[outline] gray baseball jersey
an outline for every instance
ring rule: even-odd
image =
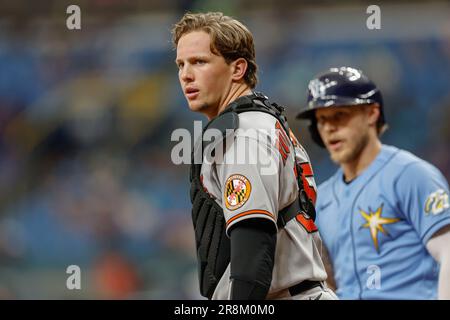
[[[292,134],[288,136],[276,118],[266,113],[250,111],[239,114],[239,127],[226,143],[226,151],[222,154],[216,153],[212,159],[204,160],[201,171],[201,180],[205,189],[224,210],[227,233],[232,225],[245,219],[258,218],[268,219],[276,225],[278,212],[289,205],[296,199],[298,192],[296,161],[301,165],[303,173],[302,180],[309,197],[315,202],[316,187],[308,155]],[[322,281],[326,279],[326,273],[321,257],[321,240],[313,221],[301,214],[289,221],[284,228],[278,230],[272,282],[269,291],[268,298],[275,297],[288,288],[305,280],[313,280]],[[229,265],[219,282],[213,295],[213,299],[230,299],[230,267]]]

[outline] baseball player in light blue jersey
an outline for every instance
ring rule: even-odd
[[[308,106],[298,117],[311,120],[310,129],[314,141],[329,151],[332,160],[340,166],[337,172],[319,187],[316,206],[317,214],[316,223],[328,253],[325,258],[331,283],[337,290],[337,295],[342,299],[450,299],[450,223],[449,188],[448,183],[437,168],[410,153],[391,146],[381,144],[379,136],[386,128],[381,94],[375,85],[359,70],[347,67],[331,69],[312,80],[309,84]]]

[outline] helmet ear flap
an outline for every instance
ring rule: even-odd
[[[379,127],[383,126],[386,122],[383,105],[383,99],[380,91],[378,90],[374,96],[373,98],[379,106],[380,112],[380,116],[378,120],[378,125]]]
[[[314,142],[318,144],[320,147],[325,148],[322,138],[321,138],[317,128],[317,122],[315,119],[311,119],[311,121],[309,127],[308,127],[312,138]]]

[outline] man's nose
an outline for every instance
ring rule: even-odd
[[[323,130],[327,132],[331,132],[336,130],[336,126],[335,122],[331,119],[327,119],[326,121],[323,121],[322,126]]]
[[[184,65],[180,71],[180,79],[185,82],[189,82],[193,80],[194,78],[194,76],[192,70],[190,66],[186,64],[187,65]]]

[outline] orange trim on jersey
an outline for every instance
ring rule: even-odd
[[[317,203],[316,202],[317,194],[315,190],[311,187],[305,177],[302,178],[305,191],[308,197],[312,200],[313,204]]]
[[[302,171],[302,179],[304,188],[306,193],[311,200],[312,200],[313,204],[315,204],[317,195],[316,190],[311,186],[306,178],[307,177],[312,177],[313,173],[311,165],[308,161],[304,163],[300,164]]]
[[[228,225],[232,223],[235,220],[244,216],[248,215],[257,214],[261,214],[266,215],[270,217],[274,220],[275,220],[275,218],[273,214],[267,211],[263,210],[248,210],[250,211],[246,211],[234,216],[230,219],[227,221],[226,225],[228,228]]]
[[[282,127],[281,129],[281,125],[278,120],[275,125],[276,129],[280,129],[281,131]]]
[[[290,139],[294,146],[295,147],[299,145],[298,139],[295,136],[291,129],[289,129],[289,135]]]
[[[287,158],[287,154],[284,151],[280,144],[280,140],[279,139],[276,143],[276,145],[281,156],[282,156],[284,162]]]
[[[284,139],[287,139],[283,136],[285,135],[280,135],[279,139],[283,148],[286,153],[290,153],[289,147],[287,145],[287,141]]]
[[[289,151],[288,142],[289,144],[289,139],[284,131],[285,130],[281,128],[278,122],[276,123],[279,125],[275,127],[279,130],[278,132],[278,136],[282,143],[283,147],[287,153]]]
[[[283,159],[286,160],[287,158],[287,154],[283,149],[282,147],[279,147],[279,151]]]
[[[286,134],[284,130],[281,126],[278,120],[275,125],[276,129],[278,129],[278,137],[281,142],[283,148],[287,154],[291,152],[290,151],[288,144],[289,144],[289,139]]]
[[[301,166],[303,173],[304,176],[313,176],[313,173],[312,168],[310,164],[311,163],[305,162],[307,163],[302,163]]]
[[[311,218],[307,218],[302,214],[301,213],[296,216],[296,220],[303,226],[308,233],[312,233],[318,231],[318,229],[314,222]]]

